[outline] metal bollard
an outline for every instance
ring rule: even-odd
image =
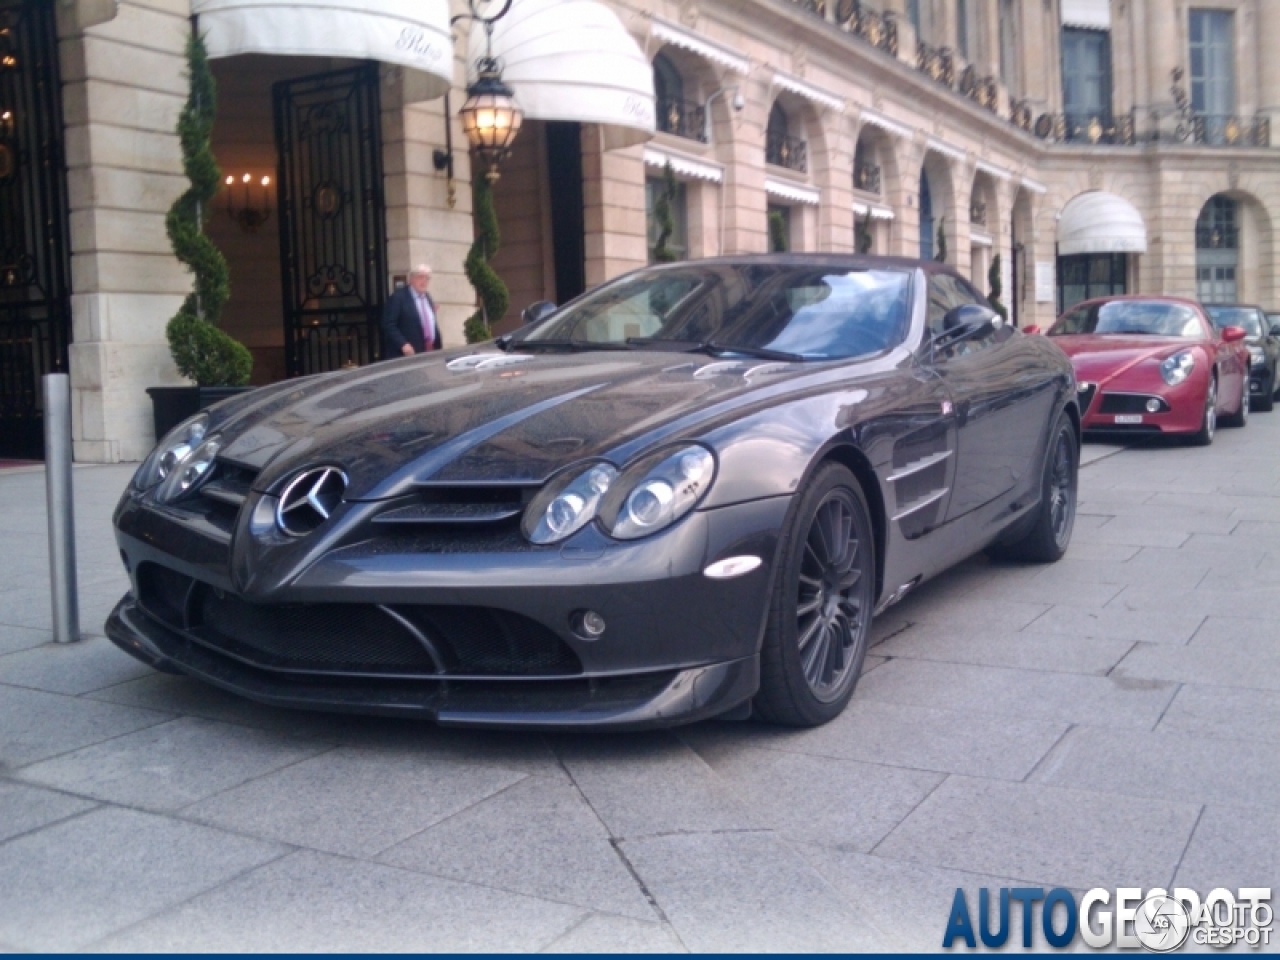
[[[68,374],[47,374],[43,378],[45,460],[52,606],[54,640],[60,644],[80,640],[73,504],[70,387]]]

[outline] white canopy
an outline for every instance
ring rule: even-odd
[[[601,124],[605,129],[605,148],[628,146],[648,140],[655,131],[655,101],[651,64],[615,14],[597,0],[520,0],[493,26],[492,54],[503,63],[503,80],[511,87],[527,118]],[[472,64],[486,53],[485,29],[477,23],[470,32],[468,63]]]
[[[1145,224],[1139,211],[1124,198],[1105,191],[1090,191],[1076,196],[1064,206],[1057,227],[1058,253],[1062,255],[1097,253],[1145,253],[1147,249],[1147,237]]]
[[[1108,30],[1111,26],[1110,0],[1062,0],[1060,8],[1061,21],[1063,25],[1103,30]]]
[[[424,100],[442,96],[450,87],[453,75],[453,44],[450,30],[448,0],[192,0],[192,11],[199,16],[198,27],[204,35],[211,59],[249,53],[370,59],[405,67],[405,99]]]

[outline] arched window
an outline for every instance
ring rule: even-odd
[[[934,255],[934,236],[935,222],[932,207],[932,201],[930,187],[927,173],[922,169],[920,177],[919,194],[920,231],[919,236],[919,255],[921,259],[932,259]]]
[[[881,189],[880,176],[880,168],[876,163],[876,158],[874,148],[864,140],[860,139],[855,147],[854,166],[854,188],[868,193],[879,194]]]
[[[653,63],[655,97],[660,104],[667,101],[684,101],[684,88],[683,79],[678,71],[666,55],[660,53],[655,56]]]
[[[807,170],[807,154],[805,142],[790,135],[788,116],[780,104],[775,101],[769,113],[766,135],[766,162],[802,172]]]
[[[1219,194],[1209,198],[1200,212],[1195,229],[1197,281],[1197,297],[1204,303],[1229,303],[1238,301],[1239,231],[1238,202],[1227,196]]]

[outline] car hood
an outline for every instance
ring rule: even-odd
[[[1177,337],[1127,336],[1111,334],[1059,335],[1051,339],[1071,358],[1078,382],[1106,383],[1145,360],[1160,360],[1197,345],[1198,341]]]
[[[651,351],[599,351],[570,354],[511,354],[460,351],[402,359],[266,388],[214,407],[210,430],[223,438],[221,457],[259,472],[253,486],[266,493],[297,468],[314,464],[338,464],[348,475],[347,499],[375,499],[397,495],[416,482],[540,483],[565,464],[608,454],[629,458],[628,443],[642,440],[641,446],[714,417],[721,400],[735,408],[754,391],[773,396],[779,384],[814,370],[814,364],[786,364]]]

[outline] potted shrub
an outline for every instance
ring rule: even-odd
[[[252,356],[247,349],[216,326],[229,294],[228,268],[222,254],[202,231],[203,217],[219,187],[221,175],[209,144],[216,106],[216,88],[202,39],[193,33],[186,46],[191,90],[178,122],[184,171],[191,185],[174,203],[166,216],[166,230],[175,254],[194,274],[194,289],[165,328],[169,347],[180,374],[195,382],[193,386],[149,387],[157,439],[198,410],[245,389],[252,369]]]

